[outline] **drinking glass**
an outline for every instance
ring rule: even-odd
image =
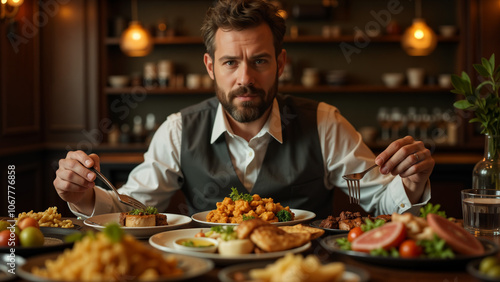
[[[475,235],[500,235],[500,190],[492,189],[469,189],[461,191],[463,222],[464,228],[471,233]]]

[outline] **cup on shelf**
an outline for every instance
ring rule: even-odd
[[[408,85],[413,88],[417,88],[422,86],[424,82],[425,76],[425,70],[422,68],[408,68],[407,71],[407,75]]]
[[[452,86],[451,79],[451,75],[449,74],[440,74],[438,77],[438,83],[440,87],[446,88],[450,88]]]
[[[189,89],[197,89],[201,87],[202,83],[202,76],[199,74],[187,74],[186,77],[186,87]]]
[[[318,69],[314,68],[305,68],[301,79],[302,85],[306,87],[313,87],[318,85],[319,83],[319,74]]]

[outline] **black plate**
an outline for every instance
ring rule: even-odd
[[[344,235],[331,235],[321,240],[320,243],[325,249],[334,253],[345,255],[350,257],[359,261],[390,267],[421,269],[439,269],[451,267],[455,269],[460,268],[464,269],[467,263],[473,260],[496,254],[499,249],[496,244],[486,239],[478,238],[479,241],[484,245],[485,253],[481,255],[456,255],[455,258],[450,259],[432,258],[398,258],[378,256],[373,256],[367,253],[360,252],[349,250],[341,250],[336,242],[337,239],[347,237]]]
[[[481,281],[488,282],[500,281],[499,280],[499,278],[490,277],[483,274],[479,271],[479,266],[482,259],[477,259],[472,261],[467,264],[467,272],[473,276]]]
[[[234,277],[236,273],[241,273],[245,277],[245,281],[250,281],[249,272],[251,269],[264,268],[271,263],[267,262],[252,262],[254,263],[249,263],[234,265],[223,269],[219,272],[218,277],[220,281],[225,282],[231,282],[242,281],[240,280],[236,280]],[[365,282],[369,281],[369,274],[364,270],[360,268],[348,265],[346,266],[342,281],[352,281]]]
[[[45,245],[40,247],[24,247],[20,246],[14,247],[16,255],[20,255],[24,257],[27,257],[42,253],[58,251],[72,246],[73,243],[64,242],[64,238],[68,235],[75,233],[80,233],[80,231],[75,229],[71,229],[51,227],[40,227],[40,229],[44,235],[45,239]],[[11,247],[0,247],[0,253],[10,253]],[[50,241],[52,245],[47,245]]]
[[[311,227],[319,228],[324,230],[330,233],[337,234],[346,234],[350,231],[346,230],[336,229],[332,229],[328,228],[320,227],[320,225],[323,220],[316,220],[311,223],[310,224]]]

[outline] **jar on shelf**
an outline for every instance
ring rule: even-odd
[[[157,76],[158,78],[157,71],[157,67],[155,63],[153,62],[146,62],[144,66],[144,74],[143,72],[144,86],[147,87],[155,87],[157,84]]]
[[[303,74],[301,80],[302,85],[306,87],[313,87],[318,85],[319,83],[319,72],[317,68],[305,68],[303,72]]]
[[[171,85],[172,84],[171,80],[174,73],[174,65],[172,61],[168,60],[162,60],[158,62],[157,70],[158,68],[158,85],[161,87],[166,87]]]

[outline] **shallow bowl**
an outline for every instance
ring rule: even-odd
[[[216,239],[203,237],[190,237],[184,238],[176,239],[173,244],[175,249],[183,251],[199,252],[210,253],[215,253],[218,247],[218,242]],[[184,244],[187,242],[191,242],[193,246]]]
[[[385,73],[382,75],[382,79],[384,83],[387,87],[392,88],[401,86],[404,80],[404,76],[405,77],[403,73]]]
[[[108,81],[110,86],[114,87],[115,88],[125,87],[128,86],[130,79],[130,77],[125,75],[111,75],[113,76],[109,76]]]

